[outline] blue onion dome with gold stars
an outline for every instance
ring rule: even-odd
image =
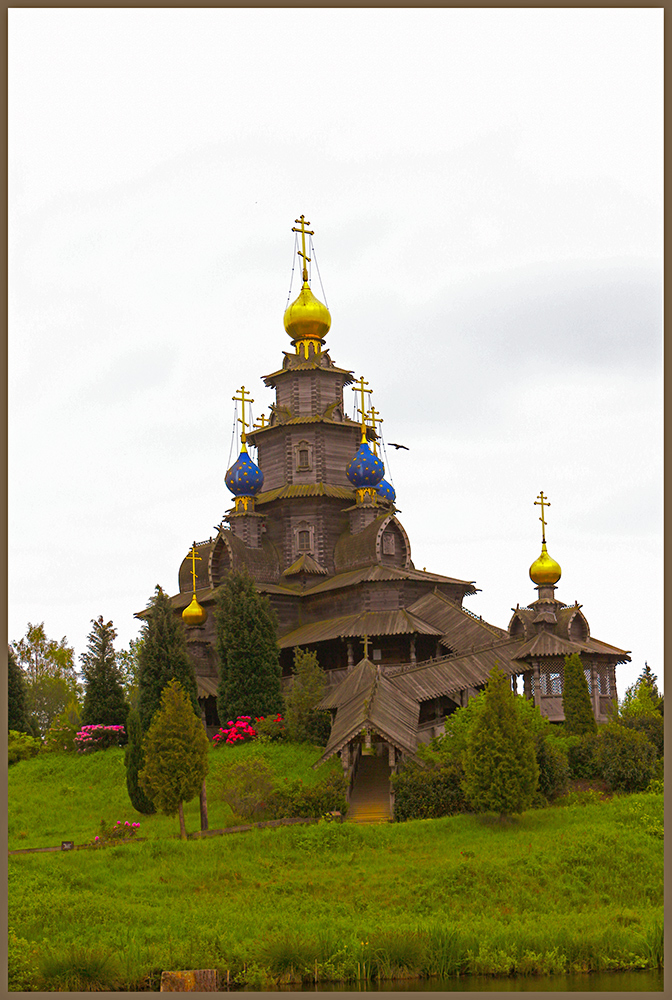
[[[225,475],[225,483],[228,489],[237,497],[255,497],[262,488],[264,478],[263,472],[250,458],[244,446],[237,460],[230,468]]]
[[[384,466],[382,462],[371,450],[367,442],[362,441],[352,461],[345,470],[349,481],[357,488],[369,487],[374,488],[380,484],[384,476]]]
[[[396,499],[396,492],[390,483],[383,479],[377,487],[376,492],[379,496],[393,504]]]

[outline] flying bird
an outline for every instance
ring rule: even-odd
[[[390,446],[399,449],[409,450],[410,449],[406,446],[392,442],[389,442]]]

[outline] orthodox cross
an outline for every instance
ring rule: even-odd
[[[375,436],[376,430],[376,424],[382,424],[383,420],[382,418],[376,419],[379,412],[375,408],[372,404],[369,412],[371,420],[371,424]],[[373,446],[374,454],[378,455],[377,448],[377,444],[374,436]]]
[[[193,591],[194,597],[196,592],[196,575],[195,562],[196,560],[201,561],[201,557],[196,553],[196,544],[194,540],[190,554],[189,552],[188,558],[190,558],[192,562],[192,567],[191,571],[193,586]]]
[[[308,274],[306,264],[306,262],[311,261],[311,258],[306,256],[305,235],[314,235],[314,231],[306,230],[305,226],[311,224],[302,214],[299,219],[295,219],[295,222],[300,223],[301,228],[292,227],[292,231],[297,232],[301,232],[302,238],[302,251],[298,251],[298,253],[303,259],[303,280],[305,283],[308,279]]]
[[[243,385],[240,390],[241,395],[232,397],[233,401],[241,401],[242,407],[242,419],[238,417],[238,422],[242,424],[241,442],[244,450],[246,450],[245,444],[246,442],[246,428],[248,421],[245,420],[245,403],[247,402],[251,403],[255,401],[251,398],[246,398],[246,387]]]
[[[366,414],[365,399],[365,393],[371,394],[372,390],[363,388],[370,383],[364,380],[362,375],[358,381],[359,385],[353,386],[353,392],[359,392],[361,395],[361,408],[357,411],[361,413],[362,418],[361,422],[362,428],[362,442],[366,442],[366,427],[365,418]]]
[[[266,422],[266,418],[264,413],[259,418],[261,430],[262,429],[266,426],[265,420]],[[254,425],[255,429],[260,426],[259,425],[258,423]]]
[[[542,543],[546,543],[545,536],[545,529],[546,523],[544,519],[544,506],[550,506],[550,503],[544,495],[542,490],[541,492],[540,490],[539,499],[534,501],[535,505],[541,505],[541,516],[539,519],[542,523]]]
[[[363,641],[364,647],[364,658],[368,660],[368,651],[369,639],[368,635],[364,635],[366,636],[361,637]]]

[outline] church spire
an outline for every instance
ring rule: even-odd
[[[196,598],[196,571],[195,564],[196,560],[201,561],[201,557],[197,553],[195,540],[188,557],[191,559],[192,565],[191,573],[192,577],[192,601],[182,613],[183,622],[188,626],[194,626],[203,624],[206,620],[208,615],[207,610],[200,605]]]
[[[284,324],[286,332],[291,338],[297,354],[304,353],[307,359],[311,350],[316,354],[320,354],[322,345],[331,325],[331,317],[328,308],[314,296],[309,285],[307,263],[312,259],[306,255],[305,235],[313,236],[315,232],[305,228],[311,223],[302,215],[294,221],[300,224],[300,228],[292,227],[292,232],[301,233],[302,249],[297,251],[302,260],[302,287],[298,297],[287,308],[284,315]]]

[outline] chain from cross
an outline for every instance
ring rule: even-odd
[[[245,418],[245,402],[251,403],[255,401],[251,398],[246,398],[246,393],[247,391],[244,385],[240,389],[241,396],[235,395],[231,398],[235,401],[241,401],[242,407],[242,419],[238,417],[238,422],[242,424],[241,442],[245,451],[246,437],[246,427],[248,422]]]
[[[550,503],[544,495],[542,490],[541,492],[540,490],[539,499],[534,501],[535,505],[541,505],[541,516],[539,519],[542,524],[542,542],[545,543],[545,529],[546,523],[544,519],[544,506],[550,506]]]
[[[365,419],[367,411],[365,405],[365,393],[372,394],[372,390],[363,387],[370,384],[362,377],[358,381],[357,379],[358,384],[352,387],[352,391],[356,393],[359,392],[361,395],[361,407],[358,411],[362,417],[361,423],[362,431],[362,442],[366,442],[366,426]]]
[[[195,597],[196,589],[196,573],[195,562],[196,560],[201,561],[201,557],[197,554],[196,549],[196,545],[195,541],[194,541],[190,552],[188,558],[190,558],[192,562],[192,567],[191,571],[193,587],[193,594]]]
[[[311,258],[306,256],[305,234],[314,235],[314,231],[307,230],[305,226],[310,224],[310,223],[302,214],[299,219],[295,219],[295,223],[300,223],[300,230],[293,226],[291,231],[298,233],[300,232],[302,237],[302,250],[297,252],[303,259],[303,280],[305,283],[308,279],[308,275],[306,263],[311,261]]]
[[[375,436],[376,432],[376,425],[384,422],[382,418],[376,419],[379,413],[372,404],[369,414],[371,419],[371,425]],[[374,436],[373,445],[374,453],[376,456],[378,455],[376,438]]]

